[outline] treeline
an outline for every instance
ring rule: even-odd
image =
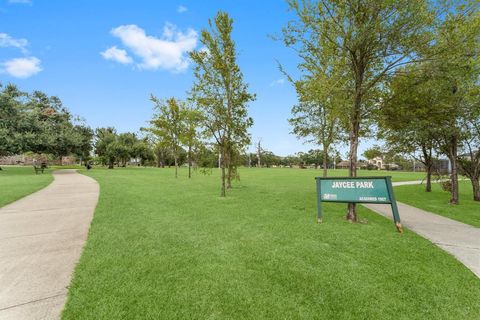
[[[93,131],[79,119],[75,118],[63,105],[60,99],[54,96],[49,96],[42,92],[36,91],[30,93],[21,91],[14,85],[10,84],[4,86],[0,85],[0,156],[15,155],[30,152],[41,154],[49,154],[58,158],[69,155],[75,155],[81,159],[88,159],[92,146]]]

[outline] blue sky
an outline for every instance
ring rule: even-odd
[[[245,0],[241,1],[120,1],[0,0],[0,83],[13,82],[25,91],[40,90],[50,95],[57,95],[73,113],[83,117],[91,127],[114,126],[119,132],[136,131],[150,119],[152,114],[152,103],[148,100],[151,93],[161,98],[175,96],[183,99],[193,83],[192,70],[185,53],[192,48],[200,48],[198,36],[201,29],[207,27],[207,21],[219,10],[227,11],[234,19],[233,35],[239,54],[239,64],[252,92],[257,93],[257,100],[250,105],[249,112],[255,123],[251,131],[253,143],[261,138],[263,147],[281,156],[312,148],[290,134],[291,128],[288,123],[291,108],[296,102],[295,91],[278,70],[277,59],[291,74],[296,75],[295,68],[297,59],[293,51],[284,47],[282,43],[272,40],[269,35],[278,34],[286,23],[292,17],[285,2],[280,0],[260,1]],[[345,156],[345,145],[341,154]]]

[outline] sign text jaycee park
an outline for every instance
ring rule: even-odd
[[[391,205],[394,221],[397,228],[400,232],[402,231],[400,221],[400,219],[391,181],[391,177],[388,176],[384,177],[332,177],[327,178],[319,177],[316,178],[317,188],[317,198],[318,204],[317,219],[318,223],[322,222],[322,209],[321,202],[327,202],[356,203],[366,203],[389,204]]]

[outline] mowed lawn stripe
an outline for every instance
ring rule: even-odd
[[[480,281],[454,258],[407,230],[403,236],[397,233],[391,221],[360,207],[360,214],[365,223],[351,224],[344,220],[345,205],[325,204],[325,224],[315,224],[316,203],[314,177],[319,171],[279,169],[272,170],[244,169],[240,171],[241,179],[224,199],[219,197],[219,179],[217,170],[206,176],[196,173],[190,181],[186,177],[186,170],[181,170],[179,179],[175,180],[173,169],[96,169],[87,173],[101,183],[101,194],[86,246],[69,291],[69,296],[63,319],[306,319],[310,318],[369,319],[422,319],[457,318],[474,319],[480,317],[478,305]]]

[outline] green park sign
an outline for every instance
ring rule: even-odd
[[[398,230],[402,231],[398,209],[394,195],[390,176],[382,177],[330,177],[326,178],[320,177],[316,177],[317,191],[317,199],[318,205],[317,220],[320,224],[322,221],[322,202],[358,203],[390,204],[392,209],[394,222]]]

